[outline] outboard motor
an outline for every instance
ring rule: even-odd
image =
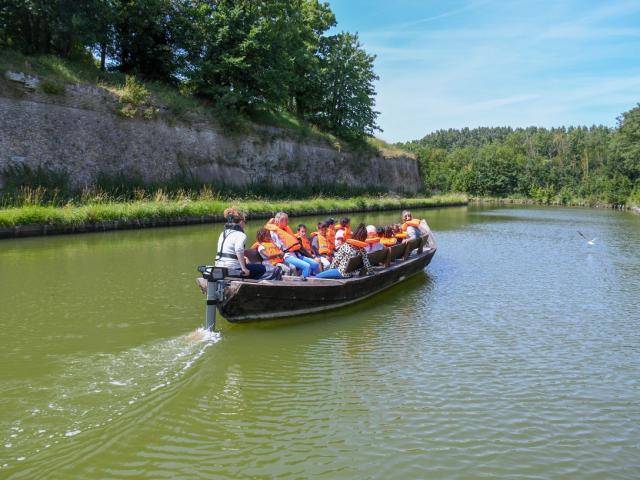
[[[205,325],[206,329],[214,332],[216,323],[216,305],[224,300],[224,280],[228,275],[228,269],[226,268],[202,265],[198,267],[198,271],[202,274],[202,276],[207,282],[206,295],[207,293],[207,303]]]

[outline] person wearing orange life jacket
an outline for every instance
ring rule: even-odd
[[[320,260],[324,268],[328,268],[331,262],[332,251],[330,247],[329,241],[327,238],[328,225],[326,221],[324,222],[319,222],[317,231],[312,233],[312,239],[311,243],[312,249],[315,254]]]
[[[338,227],[336,227],[335,240],[335,248],[338,249],[347,239],[351,238],[350,221],[349,217],[345,217],[340,220],[340,223]]]
[[[329,247],[331,251],[331,255],[336,250],[335,241],[335,236],[336,232],[335,227],[335,221],[333,218],[329,218],[324,222],[327,226],[326,238],[329,244]]]
[[[311,258],[304,256],[300,251],[304,248],[288,226],[288,215],[284,212],[278,212],[274,218],[273,223],[269,223],[264,227],[270,230],[273,243],[283,251],[285,263],[292,266],[301,271],[302,278],[305,279],[312,274],[318,273],[320,269],[320,264]]]
[[[296,238],[299,240],[307,257],[311,258],[314,260],[322,267],[323,264],[314,251],[311,242],[307,236],[307,228],[305,224],[299,224],[297,228]]]
[[[384,233],[382,237],[380,239],[381,244],[386,247],[390,247],[395,245],[398,243],[398,239],[394,236],[393,228],[390,226],[388,226],[384,228]]]
[[[364,224],[360,224],[357,229],[353,232],[352,238],[345,241],[336,251],[332,262],[329,269],[318,274],[315,278],[336,279],[350,278],[353,273],[347,273],[346,269],[349,263],[350,259],[360,255],[363,262],[363,269],[368,274],[374,274],[373,269],[368,259],[365,249],[366,245],[367,231]]]
[[[267,271],[270,272],[276,269],[280,269],[283,275],[291,275],[291,267],[284,263],[284,254],[281,249],[276,246],[272,241],[270,231],[264,227],[258,230],[256,237],[256,242],[254,245],[262,259]]]
[[[407,233],[408,238],[419,238],[421,234],[420,230],[418,227],[420,223],[420,219],[413,219],[412,215],[410,211],[406,210],[402,212],[402,217],[404,222],[401,227],[402,231]]]
[[[378,229],[373,225],[369,225],[366,227],[367,233],[367,240],[366,238],[367,247],[364,249],[369,253],[384,249],[384,246],[380,242],[380,238],[378,235]]]

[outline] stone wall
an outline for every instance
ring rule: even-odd
[[[178,122],[163,115],[154,120],[126,119],[115,114],[114,102],[109,93],[94,87],[67,86],[63,95],[51,95],[23,90],[16,96],[14,86],[8,87],[9,82],[2,80],[5,84],[0,90],[0,189],[4,183],[1,174],[11,167],[26,166],[33,169],[38,167],[67,174],[74,188],[93,184],[99,175],[114,176],[122,175],[141,179],[145,182],[158,184],[183,175],[201,182],[239,186],[257,182],[268,182],[275,185],[288,184],[309,184],[337,182],[358,187],[373,187],[399,193],[415,193],[421,187],[416,160],[408,157],[385,158],[341,151],[323,140],[297,139],[294,133],[281,129],[257,126],[246,134],[229,134],[211,122]]]

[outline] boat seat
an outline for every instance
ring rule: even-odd
[[[405,242],[406,248],[406,249],[402,258],[406,260],[409,257],[413,250],[420,248],[423,242],[422,237],[417,237],[419,238],[413,238]]]
[[[257,249],[245,249],[244,253],[247,258],[249,261],[249,263],[262,263],[263,259],[262,258],[258,252]]]
[[[422,241],[418,249],[418,254],[422,254],[425,247],[427,247],[428,249],[429,243],[429,236],[430,235],[426,234],[420,237]]]
[[[398,259],[403,258],[405,253],[407,244],[406,243],[402,243],[393,246],[389,248],[389,253],[388,262],[390,263],[395,261]]]
[[[345,273],[351,273],[359,270],[364,267],[362,259],[363,258],[359,255],[355,256],[357,257],[352,257],[349,261],[345,270]]]
[[[382,249],[374,252],[368,253],[367,257],[371,265],[373,266],[381,264],[387,264],[387,258],[390,250],[386,247]]]

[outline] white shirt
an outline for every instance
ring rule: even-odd
[[[344,237],[345,235],[345,229],[341,229],[336,231],[335,236],[335,243],[336,249],[340,247],[345,241]]]
[[[218,246],[218,252],[233,255],[235,256],[238,252],[243,256],[247,237],[245,233],[237,230],[226,229],[219,235]],[[215,261],[215,266],[233,269],[241,269],[241,266],[237,258],[230,258],[222,257]]]
[[[417,227],[409,226],[407,228],[407,233],[409,238],[416,238],[420,237],[420,231]]]

